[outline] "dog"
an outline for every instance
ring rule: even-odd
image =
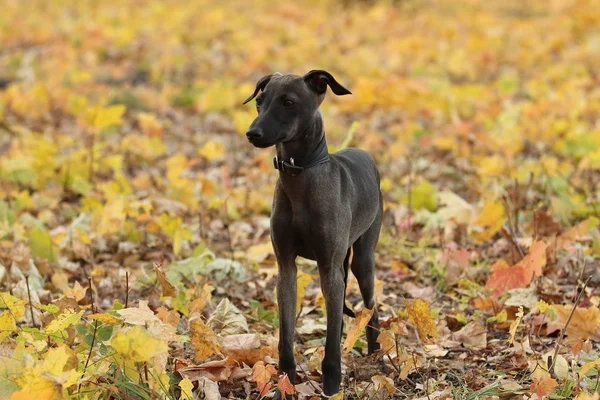
[[[351,269],[358,282],[365,307],[375,310],[366,329],[369,355],[379,348],[377,341],[379,321],[374,299],[375,248],[378,241],[382,221],[383,207],[379,173],[373,158],[364,150],[349,148],[329,155],[327,148],[322,114],[319,109],[328,87],[337,95],[350,95],[350,91],[339,84],[329,72],[322,70],[312,70],[303,76],[277,73],[266,75],[257,82],[254,92],[243,104],[256,98],[257,117],[251,124],[245,136],[257,148],[277,147],[273,164],[280,174],[275,190],[271,220],[271,237],[278,265],[278,279],[277,292],[280,315],[279,354],[279,372],[287,374],[291,382],[295,384],[296,366],[293,351],[294,330],[296,322],[297,270],[295,259],[299,256],[317,261],[322,291],[326,302],[327,324],[325,353],[322,365],[324,395],[329,396],[339,392],[341,381],[341,338],[343,326],[343,313],[353,316],[353,312],[345,305],[345,293],[350,258],[352,253]]]

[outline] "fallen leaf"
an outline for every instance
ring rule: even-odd
[[[277,352],[274,343],[269,343],[267,338],[263,339],[257,334],[238,334],[234,335],[229,335],[221,339],[221,353],[239,362],[252,366],[256,363],[264,360],[265,356],[275,356]]]
[[[483,323],[479,320],[475,320],[470,322],[458,331],[452,334],[452,339],[463,344],[464,347],[479,350],[487,347],[487,330]]]
[[[135,326],[134,327],[125,329],[118,332],[114,335],[110,343],[117,353],[127,361],[136,362],[147,362],[152,358],[157,355],[167,352],[168,348],[168,344],[166,340],[158,339],[151,336],[143,327]]]
[[[178,386],[179,386],[181,390],[181,394],[180,395],[179,400],[192,400],[193,398],[193,384],[191,380],[187,378],[183,378],[179,383]]]
[[[190,323],[190,329],[192,337],[192,343],[195,349],[195,355],[194,360],[197,362],[201,362],[205,360],[209,357],[219,352],[220,348],[218,341],[218,337],[210,327],[200,320],[195,320]]]
[[[546,377],[532,384],[530,389],[532,393],[536,394],[540,398],[546,397],[551,394],[558,385],[557,381],[550,376],[546,376]]]
[[[279,379],[278,382],[278,389],[282,395],[291,395],[295,393],[295,389],[293,384],[291,383],[289,378],[287,374],[284,373]]]
[[[389,395],[394,394],[396,390],[395,387],[393,380],[388,377],[387,377],[380,375],[376,375],[371,378],[371,380],[374,384],[376,389],[379,390],[385,389]]]
[[[518,326],[520,323],[524,315],[523,309],[522,305],[520,308],[519,306],[519,310],[516,315],[517,318],[511,323],[509,330],[509,334],[510,336],[508,342],[509,344],[513,344],[515,336]]]
[[[430,303],[421,299],[415,299],[412,303],[409,301],[405,302],[410,319],[416,326],[420,337],[424,344],[428,344],[435,343],[437,336],[437,330],[434,318],[430,310]]]
[[[252,375],[250,379],[251,382],[257,382],[257,387],[260,393],[259,396],[263,396],[270,388],[270,381],[272,376],[277,374],[276,368],[269,364],[265,364],[264,362],[260,361],[255,364],[252,370]]]
[[[154,270],[156,274],[157,279],[161,287],[162,291],[162,297],[177,297],[178,290],[172,283],[168,281],[164,271],[156,264],[154,266]]]
[[[374,309],[363,308],[360,312],[357,313],[355,318],[343,344],[343,349],[345,353],[349,353],[352,349],[358,338],[368,324],[374,312]]]
[[[11,335],[11,333],[17,329],[16,322],[15,320],[9,311],[7,311],[0,314],[0,344],[7,338]]]
[[[215,309],[207,323],[213,330],[217,331],[222,335],[231,335],[248,332],[248,325],[246,319],[241,311],[226,298],[224,298]]]

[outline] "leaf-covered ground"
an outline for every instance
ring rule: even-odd
[[[299,313],[296,338],[297,388],[275,372],[278,317],[275,294],[276,266],[269,238],[268,220],[276,173],[271,166],[272,149],[256,150],[243,137],[255,113],[253,105],[241,106],[259,77],[275,71],[303,74],[314,68],[326,69],[355,94],[338,98],[329,95],[322,106],[330,151],[353,145],[369,151],[379,163],[385,200],[385,220],[377,253],[377,301],[382,324],[380,353],[368,359],[361,327],[368,319],[368,309],[346,322],[343,393],[337,399],[598,398],[600,375],[600,262],[600,3],[596,0],[527,1],[505,0],[308,1],[300,3],[266,1],[80,1],[4,0],[0,20],[0,397],[14,399],[152,399],[156,398],[255,399],[282,389],[308,399],[320,391],[325,319],[316,266],[299,259]],[[350,280],[347,298],[357,312],[362,306],[355,280]]]

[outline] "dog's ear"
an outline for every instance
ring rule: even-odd
[[[247,103],[256,97],[261,90],[264,90],[267,85],[271,79],[272,77],[282,75],[279,73],[273,73],[275,74],[270,74],[263,77],[258,80],[253,94],[244,101],[243,104]]]
[[[322,70],[312,70],[306,74],[303,78],[306,83],[312,90],[321,95],[325,93],[328,84],[334,94],[339,95],[343,95],[352,94],[350,91],[338,83],[335,79],[329,72]]]

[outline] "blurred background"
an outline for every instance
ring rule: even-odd
[[[260,77],[273,72],[304,74],[312,69],[326,69],[354,95],[339,97],[328,94],[322,106],[330,152],[352,145],[370,151],[380,167],[386,212],[377,258],[378,294],[383,318],[394,315],[402,296],[434,299],[442,292],[458,311],[444,321],[454,331],[475,314],[495,315],[499,310],[496,299],[475,302],[491,289],[496,297],[511,288],[528,286],[534,274],[515,284],[489,272],[498,259],[506,267],[519,263],[536,240],[543,239],[548,246],[545,288],[537,293],[550,303],[570,299],[579,279],[597,271],[600,237],[596,227],[600,213],[600,2],[596,0],[511,0],[283,1],[143,0],[119,1],[69,0],[1,0],[0,13],[0,287],[25,300],[30,287],[36,303],[50,304],[75,283],[94,287],[98,309],[107,309],[130,292],[132,298],[148,299],[153,309],[162,304],[152,265],[164,265],[181,295],[168,304],[183,316],[203,283],[197,272],[208,275],[216,296],[227,297],[244,311],[262,312],[257,330],[272,335],[278,326],[273,295],[275,263],[269,238],[269,214],[277,174],[272,167],[273,149],[255,150],[243,135],[256,114],[254,104],[242,105]],[[322,302],[316,283],[307,295],[312,304]],[[22,316],[29,326],[40,319],[41,310]],[[85,290],[77,292],[79,304],[89,303]],[[517,303],[507,310],[509,318],[515,316]],[[468,303],[479,311],[464,311]],[[588,265],[579,271],[571,265]]]

